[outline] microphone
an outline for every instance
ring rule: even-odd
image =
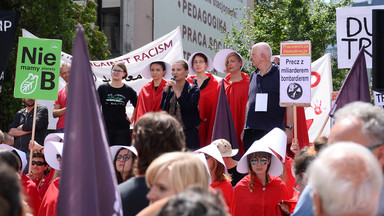
[[[175,78],[177,77],[173,76],[170,80],[176,81],[175,80]],[[169,86],[169,91],[172,87],[173,86]]]

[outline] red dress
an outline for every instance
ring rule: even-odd
[[[134,120],[136,121],[143,115],[148,112],[155,111],[161,111],[160,105],[162,96],[163,90],[167,82],[163,79],[160,84],[155,91],[155,87],[152,81],[143,86],[139,94],[136,107],[136,112]]]
[[[47,175],[46,175],[41,178],[37,179],[32,179],[32,180],[35,184],[39,192],[40,196],[40,197],[42,200],[51,182],[54,175],[55,171],[52,167],[50,171]]]
[[[219,183],[215,179],[211,184],[210,186],[215,189],[219,189],[221,192],[223,196],[225,202],[229,209],[230,210],[233,194],[233,190],[231,182],[227,181],[223,181]]]
[[[41,203],[40,210],[38,216],[55,216],[56,214],[57,204],[59,192],[59,185],[60,177],[58,177],[52,182],[48,188],[44,197]]]
[[[237,82],[230,82],[231,74],[229,74],[223,79],[224,81],[225,92],[227,96],[232,115],[237,136],[240,151],[243,156],[244,153],[243,143],[241,139],[241,134],[244,128],[245,117],[246,113],[246,107],[248,100],[249,85],[250,79],[248,75],[242,72],[241,71],[242,80]],[[221,87],[221,81],[219,85]]]
[[[249,188],[250,175],[247,175],[235,186],[231,208],[231,214],[234,216],[242,216],[246,215],[249,216],[253,215],[258,216],[268,216],[281,215],[280,209],[277,204],[281,201],[288,198],[288,194],[287,189],[285,184],[279,177],[269,176],[270,181],[267,185],[263,186],[260,181],[256,177],[253,191],[251,192]]]
[[[38,213],[41,202],[41,200],[39,192],[34,182],[27,176],[23,173],[23,174],[20,181],[24,191],[27,197],[27,201],[26,199],[28,205],[32,210],[34,215]]]
[[[203,122],[200,124],[199,131],[200,147],[203,147],[211,143],[212,134],[216,110],[218,95],[218,81],[214,78],[212,74],[206,72],[206,74],[210,79],[208,83],[204,89],[200,90],[199,106],[200,118]],[[197,76],[190,76],[187,80],[189,83],[194,84],[193,79]]]

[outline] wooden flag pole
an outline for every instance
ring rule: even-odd
[[[38,100],[36,98],[34,106],[33,119],[32,132],[31,137],[31,141],[34,142],[35,136],[36,119],[37,108],[37,104]],[[32,157],[33,153],[31,149],[30,151],[29,164],[28,174],[29,173],[31,172],[32,161]]]
[[[316,139],[321,136],[322,133],[330,117],[330,115],[328,115],[322,126],[322,127],[317,137],[316,138]]]
[[[296,105],[293,105],[293,115],[294,125],[294,129],[293,127],[294,133],[293,142],[297,143],[297,112]]]

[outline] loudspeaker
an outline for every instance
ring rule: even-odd
[[[379,92],[384,92],[384,10],[374,9],[372,12],[372,27],[373,31],[372,40],[372,53],[373,57],[372,62],[372,89]]]

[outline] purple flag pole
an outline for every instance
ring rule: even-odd
[[[223,82],[222,80],[219,94],[219,98],[217,106],[215,120],[212,137],[211,142],[217,139],[225,139],[231,143],[233,149],[239,149],[239,146],[233,119],[229,104],[227,97],[225,93],[224,80]],[[240,153],[235,156],[235,159],[239,160],[241,157]]]
[[[108,146],[104,123],[100,108],[100,104],[92,75],[92,71],[89,62],[90,58],[85,37],[84,30],[79,24],[73,46],[73,58],[70,78],[65,130],[63,154],[57,211],[57,216],[79,216],[90,215],[94,216],[115,215],[122,215],[120,195],[117,188],[117,183]]]
[[[341,88],[333,106],[329,114],[332,117],[336,111],[341,108],[345,105],[352,102],[356,101],[371,102],[367,72],[365,57],[365,49],[363,45],[354,63],[343,84]]]

